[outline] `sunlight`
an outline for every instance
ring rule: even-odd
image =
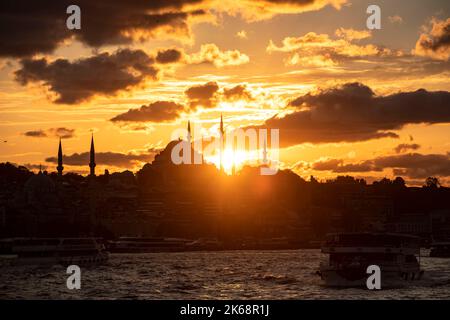
[[[228,174],[232,174],[233,170],[233,165],[236,172],[240,170],[244,165],[251,163],[254,158],[251,153],[243,150],[233,150],[228,148],[224,150],[222,158],[222,164],[224,172]],[[204,156],[208,163],[209,162],[213,164],[220,170],[220,153],[217,149],[214,154],[210,156]]]

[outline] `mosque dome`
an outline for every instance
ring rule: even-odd
[[[51,178],[45,174],[40,171],[39,173],[34,175],[27,180],[24,186],[24,191],[26,195],[28,200],[35,200],[42,199],[48,195],[55,193],[55,185]]]
[[[201,157],[201,155],[190,146],[189,142],[185,140],[174,140],[168,143],[164,150],[155,156],[155,158],[152,164],[155,165],[172,165],[174,164],[171,157],[172,157],[172,152],[175,147],[180,145],[180,150],[181,150],[179,155],[182,157],[183,155],[183,150],[190,148],[191,150],[192,163],[193,163],[194,155],[197,154]]]

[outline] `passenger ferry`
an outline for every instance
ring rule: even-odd
[[[403,286],[409,282],[421,279],[423,272],[420,268],[420,253],[419,238],[413,236],[383,233],[341,233],[328,235],[325,243],[322,248],[322,253],[329,254],[329,259],[320,264],[320,269],[317,273],[328,286],[339,287],[366,287],[367,278],[370,276],[367,272],[367,267],[371,265],[376,265],[380,267],[381,275],[381,288]]]
[[[16,264],[57,265],[55,264],[68,265],[88,265],[105,263],[108,259],[109,255],[104,245],[99,239],[91,238],[33,238],[27,239],[15,239],[12,245],[11,253],[17,255]]]
[[[122,237],[115,241],[108,242],[109,250],[114,253],[145,253],[168,252],[178,252],[185,251],[186,245],[189,241],[189,240],[174,238],[156,238],[134,237]]]
[[[430,257],[443,257],[447,258],[450,257],[450,241],[440,241],[438,242],[434,242],[431,244],[430,253]]]

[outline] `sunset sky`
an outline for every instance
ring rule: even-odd
[[[446,0],[411,1],[319,0],[217,0],[45,1],[19,1],[0,2],[0,162],[8,161],[35,170],[41,165],[49,171],[54,171],[59,137],[63,139],[65,172],[87,173],[91,132],[94,133],[99,173],[107,167],[110,171],[137,170],[170,141],[175,129],[186,128],[188,119],[194,125],[203,125],[202,137],[218,135],[221,113],[227,130],[249,127],[280,129],[280,159],[282,168],[290,168],[303,177],[315,176],[324,179],[346,174],[371,180],[400,175],[411,185],[421,185],[427,176],[437,176],[445,184],[450,183],[450,2]],[[66,6],[77,3],[81,9],[81,30],[67,30],[66,25]],[[382,29],[370,31],[366,28],[367,8],[372,3],[381,7]],[[239,164],[256,155],[237,150]]]

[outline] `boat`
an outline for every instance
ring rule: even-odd
[[[367,278],[371,275],[367,273],[367,268],[372,265],[376,265],[380,268],[381,276],[381,284],[382,288],[403,286],[412,281],[420,280],[424,272],[420,267],[420,238],[407,235],[384,233],[340,233],[338,234],[329,234],[322,248],[322,253],[329,255],[328,259],[320,263],[320,269],[317,273],[327,286],[336,287],[366,287]]]
[[[186,245],[189,241],[189,240],[174,238],[156,238],[134,237],[122,237],[115,241],[110,241],[108,244],[109,250],[113,253],[147,253],[170,252],[178,252],[185,251]]]
[[[14,240],[12,245],[11,252],[18,256],[14,264],[25,265],[33,264],[40,265],[61,265],[65,266],[72,265],[76,265],[80,266],[98,264],[104,263],[108,261],[109,255],[104,245],[100,239],[92,238],[23,238]]]
[[[438,242],[432,242],[431,246],[430,247],[430,252],[429,256],[432,257],[443,257],[447,258],[450,257],[450,241],[440,241]]]

